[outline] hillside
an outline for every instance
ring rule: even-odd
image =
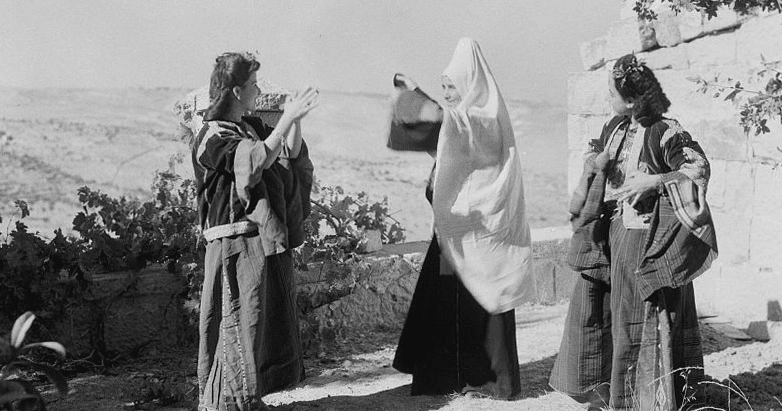
[[[84,185],[116,195],[146,196],[155,170],[168,168],[171,155],[188,155],[187,145],[178,139],[178,120],[172,110],[173,104],[190,89],[59,89],[33,90],[0,88],[0,191],[0,213],[6,221],[13,211],[13,200],[22,199],[30,203],[31,215],[25,222],[33,229],[46,236],[59,226],[67,231],[78,208],[76,189]],[[316,177],[325,185],[340,185],[348,192],[366,191],[374,200],[388,195],[390,208],[408,231],[408,239],[417,240],[429,237],[430,208],[423,197],[423,189],[433,161],[427,154],[393,152],[385,148],[385,132],[388,110],[385,96],[324,92],[319,107],[305,120],[303,127],[316,168]],[[524,162],[528,214],[533,228],[566,223],[566,167],[567,163],[566,114],[564,108],[519,101],[509,101],[509,108]],[[191,170],[187,160],[175,169],[188,176]]]

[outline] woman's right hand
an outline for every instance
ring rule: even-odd
[[[318,103],[317,99],[319,91],[311,86],[304,90],[295,92],[287,98],[284,108],[284,116],[290,116],[292,121],[298,121],[309,113],[313,108],[317,107]]]

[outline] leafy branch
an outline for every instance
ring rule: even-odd
[[[655,3],[667,3],[670,9],[677,14],[684,10],[689,11],[695,10],[704,14],[710,19],[716,17],[721,8],[729,8],[741,15],[746,15],[751,13],[755,10],[768,11],[776,11],[782,13],[782,5],[780,0],[661,0],[636,0],[633,9],[640,18],[649,21],[657,19],[657,13],[653,10],[655,7]]]
[[[338,262],[343,262],[355,256],[368,230],[380,231],[381,243],[396,243],[404,241],[404,231],[401,224],[389,214],[387,198],[377,202],[371,202],[365,191],[354,195],[346,194],[342,187],[323,187],[317,181],[313,187],[312,212],[304,222],[305,242],[295,253],[297,266],[303,269],[312,259],[328,259]]]
[[[697,91],[706,94],[710,92],[714,98],[722,97],[724,101],[730,101],[740,106],[741,125],[747,134],[754,131],[754,135],[764,134],[771,131],[768,125],[770,121],[778,120],[782,125],[782,60],[768,61],[761,54],[761,67],[753,73],[749,81],[761,84],[765,82],[763,89],[746,89],[741,82],[731,78],[722,79],[718,74],[711,79],[705,79],[699,76],[688,77],[688,80],[696,83],[698,87]]]

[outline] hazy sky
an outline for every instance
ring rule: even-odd
[[[567,72],[581,70],[579,43],[605,34],[610,23],[617,20],[622,0],[214,0],[138,1],[80,0],[0,0],[0,86],[45,87],[196,87],[206,84],[216,55],[224,51],[257,51],[262,64],[260,75],[290,89],[312,84],[324,89],[385,93],[390,90],[393,72],[403,72],[415,78],[427,90],[439,94],[439,79],[460,36],[470,36],[479,42],[504,94],[509,97],[565,103]]]

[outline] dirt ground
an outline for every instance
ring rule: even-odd
[[[517,335],[522,387],[522,394],[515,401],[499,401],[486,398],[469,398],[461,396],[409,396],[411,377],[391,368],[398,331],[386,331],[356,336],[325,347],[323,352],[306,358],[307,379],[294,388],[269,395],[263,399],[273,411],[318,411],[448,410],[452,411],[527,410],[557,411],[582,410],[581,406],[568,398],[551,390],[547,382],[561,338],[567,305],[560,304],[549,306],[530,305],[517,309]],[[166,410],[193,411],[196,400],[195,371],[195,350],[191,348],[162,353],[150,352],[141,357],[128,360],[109,368],[70,375],[71,393],[65,398],[57,398],[49,388],[45,394],[51,411]],[[707,385],[711,409],[734,410],[780,410],[782,395],[782,341],[760,342],[738,341],[721,334],[704,322],[702,329],[707,374],[713,378]],[[728,405],[728,386],[744,395],[732,394]]]

